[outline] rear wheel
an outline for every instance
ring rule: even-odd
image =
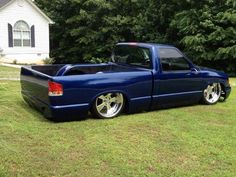
[[[92,112],[95,117],[106,119],[113,118],[119,115],[122,111],[124,107],[125,101],[124,102],[124,97],[122,93],[108,93],[106,94],[100,95],[100,96],[96,98],[95,102],[93,104]]]
[[[220,83],[212,83],[211,85],[210,83],[204,91],[203,94],[203,101],[204,103],[209,105],[216,104],[219,100],[221,96],[221,93],[222,89]]]

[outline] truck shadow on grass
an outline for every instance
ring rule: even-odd
[[[52,118],[48,118],[44,116],[40,110],[35,109],[35,106],[27,104],[27,103],[22,100],[22,101],[19,102],[19,104],[22,108],[23,110],[32,115],[33,118],[38,119],[41,121],[46,122],[61,123],[65,122],[84,121],[90,119],[95,119],[99,120],[99,118],[93,117],[93,116],[90,112],[81,114],[79,115],[68,115],[68,117]],[[141,113],[155,112],[165,110],[179,109],[183,108],[187,108],[191,107],[194,108],[194,107],[203,105],[206,106],[206,110],[208,106],[213,106],[211,105],[205,105],[201,103],[193,103],[191,104],[172,105],[164,105],[159,106],[154,109],[150,109],[149,111],[141,111],[129,113],[126,111],[121,115],[143,114]],[[224,101],[225,100],[221,100],[217,103],[221,105]],[[116,117],[114,118],[118,118],[120,117]]]
[[[38,110],[36,110],[34,106],[28,104],[22,100],[22,101],[19,102],[19,104],[22,109],[23,110],[29,114],[31,114],[31,118],[32,116],[33,118],[43,122],[62,123],[66,122],[85,121],[89,119],[95,119],[100,120],[97,118],[92,116],[92,115],[89,111],[86,115],[85,113],[83,114],[72,116],[73,115],[68,115],[68,117],[52,118],[47,118]],[[143,111],[128,113],[126,112],[121,115],[143,114],[141,113],[155,112],[163,110],[167,110],[178,109],[182,108],[193,107],[198,106],[203,104],[196,103],[194,104],[187,105],[169,106],[161,106],[155,109],[151,109],[150,111]],[[120,117],[115,117],[115,119],[118,118]]]
[[[43,122],[48,122],[49,120],[44,117],[38,110],[33,109],[33,107],[29,106],[27,103],[22,100],[17,103],[21,108],[22,111],[27,112],[27,116],[28,114],[32,115],[29,117],[32,118],[39,120]]]

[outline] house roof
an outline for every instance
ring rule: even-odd
[[[33,8],[37,9],[35,10],[37,11],[47,20],[48,20],[50,24],[53,24],[54,23],[42,10],[38,8],[32,0],[24,0],[27,1]],[[5,7],[12,2],[16,0],[0,0],[0,9],[4,8]]]
[[[12,0],[0,0],[0,8],[1,8],[10,2]]]

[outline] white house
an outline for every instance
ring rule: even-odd
[[[47,16],[36,6],[32,0],[0,0],[0,61],[10,63],[16,62],[19,63],[42,63],[43,59],[49,58],[49,25],[54,22]]]

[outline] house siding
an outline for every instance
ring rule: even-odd
[[[41,63],[43,59],[48,58],[49,56],[49,21],[45,18],[33,7],[25,0],[20,0],[23,2],[23,6],[18,6],[18,0],[15,0],[10,4],[6,7],[0,10],[0,46],[3,50],[2,54],[5,62],[11,62],[14,60],[20,63]],[[14,25],[18,20],[23,20],[28,24],[30,28],[34,25],[35,29],[35,47],[9,47],[9,42],[8,27],[8,23],[14,27]]]

